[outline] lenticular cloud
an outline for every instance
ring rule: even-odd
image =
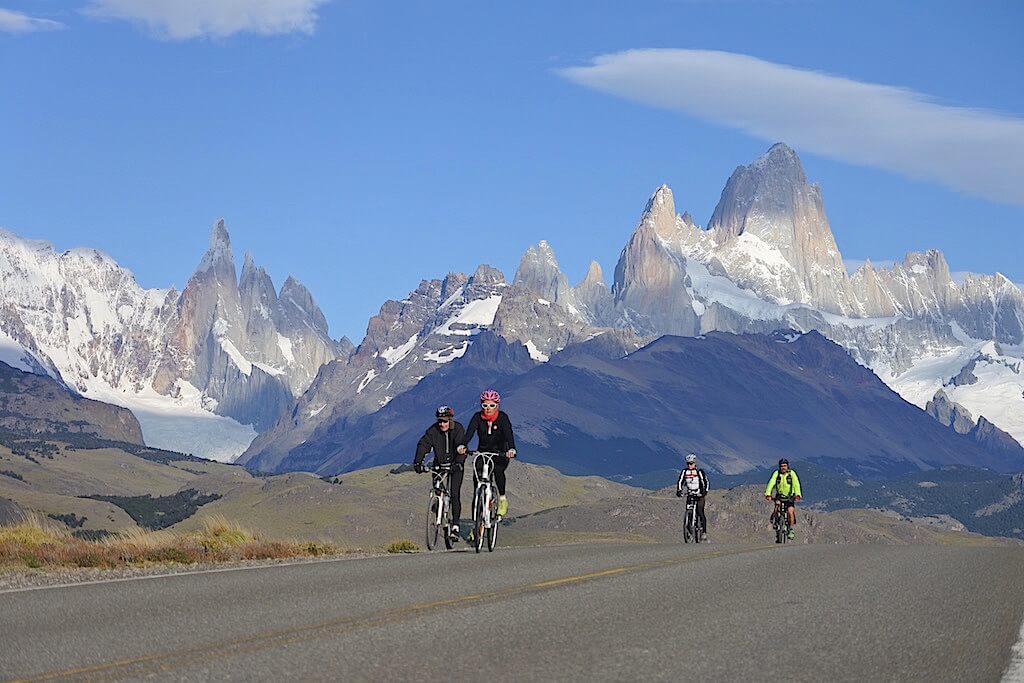
[[[644,49],[598,56],[588,65],[561,69],[559,74],[576,83],[606,93],[681,112],[741,130],[768,141],[783,140],[796,147],[836,159],[895,171],[908,176],[935,181],[955,190],[996,201],[1024,206],[1024,119],[982,110],[944,105],[914,90],[857,81],[726,52],[677,49]]]

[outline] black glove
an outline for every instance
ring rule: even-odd
[[[682,497],[683,496],[683,492],[681,490],[677,490],[676,492],[676,496],[678,497]]]
[[[422,461],[414,463],[414,468],[415,472],[421,474],[425,472],[426,470]]]

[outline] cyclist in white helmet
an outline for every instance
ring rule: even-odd
[[[689,496],[697,498],[697,510],[698,518],[703,534],[707,535],[707,525],[705,513],[705,500],[709,487],[708,479],[703,469],[697,468],[697,456],[691,453],[686,456],[686,464],[679,476],[676,495],[680,497]]]

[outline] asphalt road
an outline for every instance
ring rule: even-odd
[[[0,593],[0,677],[5,679],[310,680],[439,680],[602,680],[685,679],[998,681],[1005,673],[1024,618],[1024,550],[1011,548],[843,546],[579,545],[497,550],[493,555],[458,552],[344,560]]]

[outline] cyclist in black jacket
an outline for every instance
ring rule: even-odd
[[[415,472],[420,473],[425,471],[423,463],[426,454],[434,450],[434,465],[451,463],[448,486],[451,499],[451,512],[454,522],[449,533],[456,540],[459,536],[459,523],[461,516],[461,502],[460,495],[464,474],[465,455],[459,453],[458,448],[466,442],[465,430],[461,424],[454,420],[454,410],[445,404],[436,409],[436,422],[428,428],[417,444],[414,462]]]
[[[458,450],[460,454],[466,454],[468,443],[474,435],[478,437],[477,451],[497,453],[494,459],[494,477],[499,493],[497,515],[503,517],[508,513],[508,505],[506,494],[506,480],[505,471],[511,458],[516,458],[515,442],[511,423],[506,413],[498,409],[501,398],[499,393],[493,389],[486,389],[480,396],[482,410],[474,414],[467,426],[465,440]],[[474,470],[474,487],[476,486],[478,473]]]

